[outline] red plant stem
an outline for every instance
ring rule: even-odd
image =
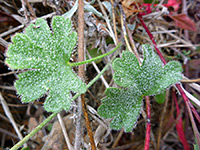
[[[196,110],[192,104],[188,99],[180,84],[176,83],[178,84],[175,84],[183,98],[186,104],[187,102],[188,104],[188,105],[192,111],[200,125],[200,119],[199,115]]]
[[[176,118],[179,118],[179,119],[178,120],[176,124],[176,128],[179,138],[183,145],[185,150],[190,150],[189,144],[188,143],[185,137],[185,136],[183,128],[183,122],[181,117],[180,119],[179,117],[180,113],[180,112],[176,96],[175,90],[173,90],[172,93],[172,97],[175,102],[177,112],[176,113]]]
[[[146,104],[147,118],[146,134],[145,141],[145,145],[144,150],[149,150],[150,141],[150,137],[151,123],[151,115],[150,104],[150,100],[149,96],[144,97],[146,98]]]
[[[192,106],[194,108],[188,99],[185,93],[180,85],[181,84],[176,84],[176,88],[177,87],[185,102],[186,106],[188,110],[189,115],[192,125],[194,132],[197,142],[197,143],[200,147],[200,135],[197,128],[192,114],[191,107]],[[198,116],[194,115],[198,118],[200,117]]]
[[[156,50],[159,56],[164,64],[165,66],[166,62],[162,54],[158,48],[156,43],[153,37],[153,36],[145,24],[143,20],[141,15],[138,15],[139,18],[145,30],[152,41],[154,45],[154,47]],[[200,117],[197,112],[196,110],[189,100],[188,100],[184,102],[188,102],[190,107],[192,110],[192,111],[194,114],[196,118],[199,122],[200,124]],[[181,94],[184,100],[184,97],[188,98],[187,97],[181,86],[179,87],[181,88],[183,92],[181,93],[179,89],[179,91]],[[177,84],[176,85],[177,87]]]
[[[141,15],[138,15],[138,17],[142,25],[150,38],[154,45],[154,47],[156,50],[161,59],[165,66],[166,62],[162,54],[158,48],[153,36],[145,24],[143,20]]]
[[[189,113],[190,118],[194,132],[195,136],[197,140],[198,145],[200,146],[200,136],[194,120],[192,113],[193,112],[198,121],[200,120],[200,118],[196,110],[188,99],[185,93],[180,85],[181,84],[175,84],[178,89],[184,100]],[[163,56],[158,48],[156,43],[153,37],[153,36],[145,24],[142,18],[142,15],[139,14],[138,17],[145,30],[152,41],[154,45],[154,47],[156,50],[160,58],[164,64],[165,66],[166,62]],[[192,108],[192,111],[191,110]]]

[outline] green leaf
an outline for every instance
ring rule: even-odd
[[[35,24],[30,24],[26,29],[24,34],[16,34],[12,39],[13,44],[9,45],[7,53],[6,52],[7,57],[6,62],[10,68],[15,69],[27,69],[29,70],[18,75],[19,79],[15,82],[15,86],[19,95],[22,97],[22,102],[31,102],[39,98],[47,93],[48,96],[44,104],[44,108],[48,111],[53,112],[57,112],[63,109],[68,110],[70,107],[71,102],[71,98],[70,91],[82,93],[86,92],[86,87],[84,83],[77,76],[68,64],[72,52],[77,40],[77,32],[71,32],[71,25],[70,20],[64,18],[60,16],[55,16],[52,20],[52,32],[47,23],[44,19],[37,19]]]
[[[76,0],[75,4],[74,5],[69,11],[62,15],[64,18],[71,18],[77,10],[78,8],[78,0]]]
[[[157,103],[162,104],[165,102],[166,92],[166,91],[163,92],[157,95],[155,95],[155,99]]]
[[[89,48],[88,51],[91,57],[94,58],[99,56],[102,55],[101,49],[100,51],[98,48],[92,48],[94,49]],[[99,59],[94,62],[97,63],[97,64],[101,62],[102,60],[103,59]],[[89,59],[87,54],[86,57],[88,59]]]
[[[166,89],[169,85],[173,84],[181,80],[182,76],[181,74],[182,70],[181,64],[175,61],[171,61],[163,67],[161,61],[155,53],[154,53],[152,48],[148,45],[143,45],[144,59],[142,65],[140,66],[135,55],[128,51],[124,51],[122,55],[122,59],[119,58],[114,61],[112,65],[114,70],[116,71],[114,74],[114,79],[115,83],[124,88],[121,89],[117,88],[107,88],[106,93],[107,97],[102,99],[102,105],[98,108],[98,112],[102,117],[106,118],[110,118],[114,117],[110,125],[114,129],[119,129],[124,127],[126,132],[130,132],[134,124],[135,124],[140,113],[142,102],[142,96],[154,95],[159,93]]]
[[[89,11],[87,12],[92,12],[93,13],[99,17],[103,18],[103,16],[101,12],[100,12],[91,5],[90,4],[86,4],[85,6],[84,4],[84,10]]]
[[[30,147],[24,147],[20,150],[30,150]]]
[[[105,94],[108,96],[104,98],[103,97],[102,102],[103,103],[98,109],[98,111],[99,115],[105,118],[111,118],[115,116],[110,125],[111,128],[116,129],[121,129],[124,125],[126,130],[126,131],[130,131],[133,127],[133,124],[135,124],[138,117],[139,116],[134,114],[139,114],[141,110],[142,102],[141,92],[139,90],[135,90],[131,88],[129,89],[109,88],[107,88]]]

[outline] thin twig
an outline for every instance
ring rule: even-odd
[[[22,8],[24,12],[25,22],[29,21],[28,20],[27,14],[27,10],[25,6],[24,0],[21,0]]]
[[[133,39],[129,29],[128,28],[126,24],[126,29],[128,33],[128,35],[132,48],[137,59],[140,64],[141,64],[141,63],[138,52],[137,52],[134,40]]]
[[[7,41],[0,37],[0,44],[6,48],[8,47],[9,43]]]
[[[167,109],[169,98],[169,90],[166,91],[165,100],[164,107],[161,113],[160,121],[158,130],[157,143],[157,150],[160,150],[160,143],[163,129],[162,131],[162,129],[164,121],[164,117]]]
[[[6,115],[9,119],[17,134],[20,140],[24,139],[23,138],[23,137],[19,129],[18,128],[16,123],[12,115],[8,106],[1,93],[0,94],[0,100],[3,108]],[[28,145],[24,144],[25,147]]]
[[[14,74],[18,73],[22,73],[24,71],[11,71],[11,72],[0,74],[0,76],[5,76]]]
[[[109,86],[107,82],[103,76],[104,75],[100,76],[101,79],[106,88],[110,87]],[[100,71],[98,67],[95,62],[92,62],[93,67],[94,67],[98,74],[99,72],[100,74]],[[90,60],[92,58],[87,50],[87,54]]]
[[[36,16],[35,12],[34,12],[32,7],[27,0],[23,0],[25,1],[27,6],[28,6],[28,8],[33,16],[35,19],[36,17]]]
[[[174,38],[178,40],[184,44],[185,44],[191,47],[192,50],[195,50],[196,48],[194,45],[187,41],[186,41],[172,33],[168,32],[167,34]],[[161,30],[165,31],[166,29],[160,26],[158,26]]]
[[[182,14],[184,14],[188,15],[187,10],[187,4],[186,0],[182,0]],[[189,40],[189,34],[188,30],[184,30],[184,35],[186,40]]]
[[[128,49],[131,53],[134,53],[130,46],[129,42],[128,42],[126,30],[124,23],[124,18],[122,12],[121,15],[121,26],[123,34],[123,35],[126,45]],[[120,10],[121,10],[121,9],[120,8]]]
[[[113,23],[113,27],[116,41],[117,44],[118,42],[118,40],[116,26],[116,19],[115,21],[116,18],[115,17],[114,4],[113,0],[110,0],[112,5],[112,9]]]
[[[0,34],[0,37],[3,37],[8,35],[21,29],[25,26],[24,25],[20,25],[16,27],[4,32]]]
[[[112,28],[110,24],[110,22],[106,13],[100,0],[97,0],[103,14],[108,27],[110,34],[110,35],[112,38],[114,42],[115,46],[117,46],[117,42],[115,38],[115,36],[113,32]]]
[[[181,82],[186,83],[187,83],[200,82],[200,78],[196,79],[192,79],[186,80],[181,80]]]
[[[85,104],[85,98],[83,94],[81,95],[82,107],[83,111],[86,123],[87,130],[91,145],[92,150],[96,150],[95,142],[94,141],[93,134],[91,129],[90,122],[88,116],[87,110]]]
[[[0,89],[11,90],[17,91],[15,90],[17,89],[13,86],[4,86],[0,85]]]
[[[28,0],[28,2],[33,3],[42,3],[44,1],[42,0]]]
[[[62,133],[63,132],[66,143],[69,149],[69,150],[73,150],[73,148],[70,142],[69,137],[67,133],[65,125],[61,116],[60,114],[61,113],[57,114],[58,119],[62,129]]]
[[[115,141],[112,146],[112,148],[115,148],[117,145],[122,136],[124,132],[124,128],[122,128],[119,133]]]
[[[195,83],[190,83],[189,86],[191,86],[191,87],[199,92],[200,92],[200,85]],[[183,80],[189,80],[187,77],[183,76]]]

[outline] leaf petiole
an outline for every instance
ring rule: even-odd
[[[26,136],[15,145],[9,150],[16,150],[26,142],[33,136],[42,128],[51,120],[57,115],[57,112],[55,112],[52,114],[45,120],[33,130]]]
[[[11,148],[11,150],[16,150],[26,142],[34,135],[43,127],[59,113],[57,112],[55,112],[52,114],[45,120],[33,130],[26,136],[24,138]],[[117,55],[117,54],[113,56],[110,62],[108,62],[108,63],[95,78],[86,85],[87,90],[94,82],[95,82],[99,79],[102,74],[103,76],[103,74],[108,68],[113,61]],[[75,94],[72,98],[71,101],[73,101],[81,95],[81,93],[79,93]]]
[[[119,43],[114,49],[109,52],[104,54],[91,59],[85,61],[72,63],[68,62],[68,65],[72,67],[81,65],[89,63],[93,61],[95,61],[109,55],[116,51],[121,45],[121,43]]]

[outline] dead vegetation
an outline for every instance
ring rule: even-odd
[[[1,101],[0,128],[1,149],[6,148],[10,148],[51,114],[43,111],[43,99],[29,104],[22,104],[13,84],[17,77],[19,70],[10,70],[4,62],[6,49],[10,42],[10,38],[15,34],[22,31],[29,23],[40,17],[45,18],[49,23],[53,15],[62,15],[69,11],[75,4],[75,1],[65,0],[15,0],[7,1],[0,1],[0,97]],[[183,86],[187,91],[190,99],[199,101],[200,85],[199,87],[200,77],[200,0],[183,0],[177,11],[174,5],[167,8],[165,0],[160,0],[156,6],[151,8],[151,12],[143,16],[143,20],[151,32],[159,48],[167,61],[172,60],[176,60],[182,63],[184,70],[184,77],[182,81]],[[84,12],[84,34],[85,52],[88,58],[104,53],[108,52],[114,48],[119,41],[124,43],[122,50],[127,49],[135,54],[140,61],[142,61],[142,55],[141,44],[147,43],[152,44],[152,41],[146,33],[137,16],[138,13],[142,13],[147,7],[142,6],[142,0],[127,0],[117,1],[109,0],[107,6],[104,1],[96,0],[91,6],[96,9],[93,13],[87,8]],[[91,128],[93,135],[96,147],[101,150],[111,149],[112,150],[140,150],[144,148],[146,117],[146,109],[144,108],[136,126],[131,133],[126,133],[122,131],[117,131],[111,130],[108,126],[109,121],[99,117],[96,111],[101,102],[101,98],[105,96],[104,92],[107,87],[116,86],[112,80],[113,70],[111,66],[96,83],[90,87],[85,95],[85,100]],[[182,150],[183,146],[179,138],[176,127],[177,120],[181,117],[183,120],[185,137],[192,150],[195,142],[194,134],[192,128],[185,104],[181,96],[177,96],[180,109],[180,116],[176,116],[176,108],[172,96],[173,87],[166,90],[165,103],[159,104],[156,102],[154,97],[151,97],[151,132],[150,149],[175,150]],[[69,137],[69,143],[63,135],[63,131],[56,117],[44,128],[40,131],[26,143],[31,149],[68,149],[74,145],[76,124],[77,101],[75,101],[71,110],[67,112],[61,112],[66,132]],[[105,58],[87,65],[85,72],[86,76],[84,81],[87,83],[92,80],[95,76],[111,59],[112,54]],[[90,149],[90,144],[84,119],[82,119],[82,137],[81,141],[83,149]],[[73,29],[79,32],[78,27],[78,14],[76,11],[72,17]],[[169,16],[173,13],[176,18],[178,14],[186,14],[177,19]],[[74,51],[73,61],[77,61],[77,51]],[[181,29],[176,23],[177,20],[182,23]],[[195,105],[198,113],[200,114],[200,107]],[[199,126],[198,120],[196,121],[197,128]],[[90,3],[88,0],[85,5]]]

